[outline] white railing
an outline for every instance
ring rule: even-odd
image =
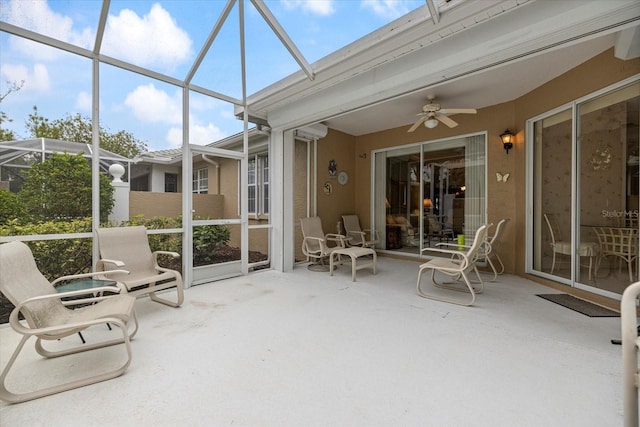
[[[628,286],[623,293],[621,304],[621,331],[622,343],[623,377],[624,425],[627,427],[638,427],[639,423],[639,414],[638,389],[640,386],[640,372],[638,368],[638,352],[640,348],[640,339],[638,335],[637,299],[640,294],[640,282],[636,282]]]

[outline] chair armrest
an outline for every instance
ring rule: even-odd
[[[339,243],[341,247],[345,247],[346,245],[345,244],[346,236],[340,234],[331,233],[327,234],[326,233],[324,240],[327,241],[334,241],[339,242]]]
[[[431,251],[440,253],[445,254],[447,254],[458,257],[464,260],[468,263],[469,261],[466,253],[462,251],[434,248],[424,248],[421,252],[427,251]]]
[[[313,255],[324,252],[323,251],[323,245],[326,246],[325,242],[325,238],[320,238],[312,236],[307,236],[303,238],[303,252],[305,255],[310,254],[315,254]],[[312,241],[316,241],[319,246],[319,250],[309,250],[307,247],[306,242],[310,240]]]
[[[59,297],[63,293],[57,294],[35,297],[25,301],[13,309],[9,317],[9,324],[13,330],[23,335],[34,335],[53,334],[59,332],[67,331],[71,329],[85,329],[90,326],[99,324],[110,323],[117,323],[122,320],[114,317],[103,317],[96,319],[79,322],[69,323],[62,323],[58,325],[39,328],[30,328],[26,322],[22,323],[18,317],[22,307],[28,302],[40,299],[45,299],[49,297]],[[98,299],[104,299],[110,297],[101,297]]]
[[[53,294],[41,295],[29,298],[18,304],[13,310],[10,315],[10,323],[12,323],[12,327],[15,327],[14,323],[16,324],[20,324],[18,317],[18,313],[26,306],[34,302],[52,299],[61,299],[66,297],[70,297],[84,295],[93,295],[89,298],[84,298],[80,301],[75,302],[76,304],[81,303],[91,303],[101,301],[112,296],[95,296],[96,293],[113,292],[119,293],[120,289],[116,286],[105,286],[96,288],[82,290],[63,292]],[[68,324],[62,329],[69,329]],[[34,331],[33,329],[27,328],[26,331]],[[11,322],[11,318],[15,318],[15,322]],[[29,334],[33,334],[35,332],[29,332]],[[37,333],[41,333],[39,329]]]
[[[176,258],[180,257],[180,254],[176,252],[157,250],[159,251],[154,251],[153,254],[156,258],[158,254],[159,255],[168,255],[174,257],[172,258]]]
[[[100,271],[89,273],[83,273],[74,275],[62,276],[54,280],[54,281],[50,283],[54,286],[59,282],[64,281],[84,278],[91,277],[109,275],[107,274],[122,273],[129,274],[129,271],[125,270],[110,270],[108,271]],[[115,261],[123,265],[125,264],[119,261]]]
[[[97,266],[101,266],[105,264],[112,264],[116,266],[117,267],[121,267],[125,265],[125,263],[124,262],[119,260],[103,259],[99,259],[97,263]]]

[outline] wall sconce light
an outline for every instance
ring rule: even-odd
[[[427,198],[426,197],[423,201],[423,207],[427,210],[429,210],[433,208],[433,204],[431,199]]]
[[[509,150],[513,147],[513,143],[515,135],[509,130],[507,129],[506,128],[505,132],[500,135],[501,140],[503,144],[503,146],[507,153],[508,155]]]

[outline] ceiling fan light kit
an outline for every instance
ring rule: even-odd
[[[424,123],[425,127],[432,129],[430,128],[435,128],[438,124],[438,120],[437,120],[434,118],[430,118],[426,120],[425,121]]]

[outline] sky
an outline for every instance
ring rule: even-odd
[[[112,0],[100,53],[182,81],[187,75],[227,2],[222,0]],[[19,139],[28,137],[25,122],[36,105],[40,115],[51,121],[73,115],[91,116],[92,90],[92,63],[89,59],[41,44],[0,32],[0,96],[4,96],[0,108],[13,121],[1,125],[14,131]],[[265,0],[266,5],[293,41],[308,63],[314,62],[425,4],[425,0]],[[146,144],[151,151],[181,147],[182,141],[182,91],[180,87],[101,63],[99,95],[101,126],[111,132],[125,130]],[[102,2],[97,0],[0,0],[0,20],[93,51]],[[247,91],[249,95],[299,70],[299,66],[249,1],[244,0]],[[242,98],[238,1],[237,1],[193,79],[192,83],[236,99]],[[191,91],[189,115],[191,144],[207,144],[242,131],[242,122],[233,116],[233,104]],[[8,93],[14,84],[21,86],[20,90]]]

